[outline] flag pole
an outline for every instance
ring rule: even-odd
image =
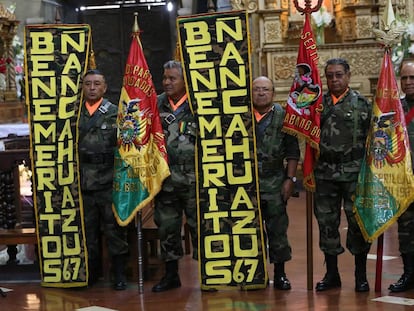
[[[379,41],[383,44],[385,49],[385,54],[394,45],[399,41],[400,36],[402,32],[398,30],[395,21],[395,17],[393,9],[391,0],[388,0],[382,18],[381,23],[383,27],[383,30],[374,29],[374,33],[378,42]],[[383,234],[381,234],[377,240],[376,268],[375,281],[375,292],[381,292],[382,282],[383,251]]]
[[[383,253],[383,234],[381,234],[378,238],[377,243],[377,247],[376,266],[375,285],[375,292],[381,292],[382,282],[382,273]]]
[[[137,234],[137,250],[138,276],[138,289],[140,294],[144,294],[143,279],[143,256],[142,251],[143,247],[142,221],[142,212],[141,210],[135,215]]]
[[[307,251],[307,290],[313,290],[313,228],[312,224],[313,218],[313,192],[306,190],[306,213]],[[298,12],[306,15],[309,14],[309,15],[313,12],[317,12],[320,8],[322,4],[323,0],[318,0],[314,7],[312,7],[312,0],[305,0],[304,7],[300,7],[298,0],[293,0],[295,6]]]
[[[144,294],[143,279],[143,250],[142,252],[143,245],[142,222],[142,212],[143,211],[139,210],[135,217],[136,218],[137,240],[137,248],[138,270],[138,290],[140,294]],[[138,16],[138,12],[134,12],[134,22],[132,32],[134,35],[138,35],[140,30],[138,24],[137,18]]]
[[[307,290],[313,290],[313,228],[312,224],[313,218],[313,193],[310,191],[306,191],[306,212],[307,224],[306,228],[307,236]]]

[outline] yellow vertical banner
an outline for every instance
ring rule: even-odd
[[[253,289],[265,288],[267,284],[266,261],[261,217],[259,208],[256,151],[251,100],[250,49],[247,12],[243,11],[217,13],[179,17],[177,23],[184,73],[190,105],[196,116],[199,128],[196,153],[199,259],[201,290],[212,290],[228,288]]]
[[[33,194],[38,240],[39,261],[42,286],[55,287],[78,287],[87,285],[87,256],[83,217],[83,209],[80,190],[77,145],[77,129],[78,113],[81,101],[81,79],[87,67],[91,35],[90,25],[74,25],[54,24],[52,25],[31,25],[25,27],[25,70],[26,100],[30,131],[30,147],[33,176]]]

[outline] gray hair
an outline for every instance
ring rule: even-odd
[[[171,61],[167,61],[163,66],[164,70],[167,69],[177,69],[182,77],[183,77],[183,72],[181,62],[173,60],[169,60]]]
[[[342,58],[331,58],[326,62],[325,71],[326,72],[328,66],[331,65],[339,65],[343,66],[345,73],[348,73],[350,70],[350,66],[346,60]]]

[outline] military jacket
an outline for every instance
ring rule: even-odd
[[[84,104],[81,108],[79,123],[79,153],[80,167],[81,187],[83,191],[100,190],[112,187],[113,178],[114,152],[116,147],[117,131],[116,118],[117,120],[118,107],[104,99],[100,106],[101,110],[107,112],[101,113],[98,109],[91,117]],[[98,114],[95,118],[95,114]]]
[[[411,157],[413,170],[414,170],[414,153],[413,155],[414,147],[414,119],[412,119],[410,123],[406,124],[407,128],[408,135],[411,153]],[[407,98],[402,98],[401,101],[405,114],[407,114],[411,108],[414,108],[414,100],[409,101]]]
[[[347,181],[353,181],[357,180],[361,164],[364,156],[366,139],[369,131],[372,111],[371,103],[357,92],[351,89],[334,106],[330,92],[323,95],[323,109],[321,116],[320,156],[314,171],[316,178],[328,180]]]
[[[163,189],[168,191],[168,188],[180,184],[188,185],[196,182],[195,181],[195,146],[197,134],[197,125],[196,120],[190,108],[187,100],[175,111],[173,111],[169,102],[166,94],[163,93],[157,96],[158,108],[164,132],[168,159],[171,175],[163,184]]]
[[[291,159],[299,160],[300,156],[300,151],[297,138],[282,131],[283,122],[285,114],[284,109],[278,104],[274,104],[271,111],[268,112],[256,125],[256,142],[260,191],[273,192],[277,189],[274,188],[280,187],[286,176],[284,160]]]

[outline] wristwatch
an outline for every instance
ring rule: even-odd
[[[296,183],[297,179],[294,175],[293,177],[291,176],[287,176],[287,179],[289,179],[294,183]]]

